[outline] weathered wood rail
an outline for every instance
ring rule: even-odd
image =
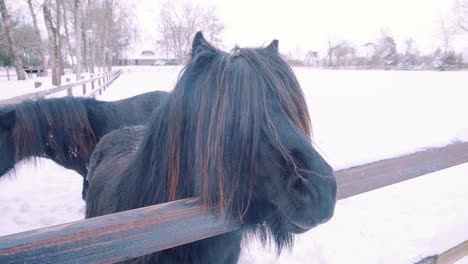
[[[342,170],[336,172],[336,176],[338,183],[338,199],[343,199],[355,195],[407,180],[426,174],[454,166],[468,162],[468,142],[451,144],[440,148],[433,148],[400,157],[378,161]]]
[[[221,234],[239,229],[238,223],[229,222],[219,219],[195,199],[191,198],[177,201],[99,217],[51,227],[0,237],[0,263],[109,263],[121,261]],[[457,143],[445,147],[426,150],[402,157],[375,162],[335,172],[338,184],[338,198],[342,199],[368,191],[457,165],[468,162],[468,143]]]
[[[466,256],[468,256],[468,240],[465,240],[465,241],[457,245],[452,248],[445,251],[440,254],[434,256],[430,256],[425,258],[417,263],[415,264],[452,264],[462,259]]]
[[[117,70],[111,72],[102,74],[98,76],[64,85],[42,90],[2,100],[0,100],[0,107],[7,105],[16,104],[28,100],[32,100],[43,99],[52,94],[64,91],[67,91],[67,96],[73,96],[73,88],[81,86],[82,88],[82,92],[81,96],[90,97],[94,97],[98,94],[100,94],[116,79],[121,75],[122,71],[121,70]],[[88,94],[88,88],[92,90]]]
[[[227,223],[218,219],[193,198],[128,211],[37,230],[6,236],[0,238],[0,263],[65,263],[69,262],[80,263],[112,263],[147,254],[238,229],[238,225]]]

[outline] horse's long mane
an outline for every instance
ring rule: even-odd
[[[191,60],[180,76],[175,88],[167,100],[153,117],[142,144],[127,172],[128,178],[123,184],[131,186],[127,189],[122,187],[120,192],[119,211],[194,196],[200,196],[203,202],[223,215],[228,214],[237,219],[242,219],[248,209],[253,193],[253,186],[258,167],[258,155],[260,139],[267,136],[281,157],[294,166],[300,166],[281,143],[273,121],[272,104],[295,124],[302,133],[310,138],[311,132],[310,120],[305,100],[299,84],[290,67],[274,48],[237,48],[230,53],[222,52],[210,46],[203,50],[194,53]]]
[[[83,103],[83,99],[73,98],[66,98],[30,101],[15,105],[16,115],[16,124],[13,130],[13,138],[15,146],[15,156],[18,160],[24,157],[33,156],[46,153],[40,153],[47,149],[52,149],[55,153],[55,159],[60,160],[78,155],[86,155],[91,151],[95,144],[96,138],[88,118],[86,110]],[[44,141],[44,136],[48,138]]]

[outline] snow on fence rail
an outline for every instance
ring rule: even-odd
[[[239,223],[220,220],[195,198],[189,198],[168,203],[156,205],[56,226],[0,237],[0,263],[56,263],[60,262],[87,263],[109,263],[121,261],[221,234],[233,231],[239,228]],[[405,156],[371,163],[347,169],[337,171],[336,176],[338,184],[338,199],[342,199],[365,192],[393,184],[426,174],[468,162],[468,142],[466,143],[456,143],[445,147],[426,150]],[[457,260],[468,254],[468,245],[466,241],[451,250],[447,250],[451,254],[440,255],[439,259],[449,258]]]
[[[68,96],[73,96],[73,88],[82,85],[82,96],[89,97],[95,97],[97,93],[101,94],[111,83],[121,75],[122,71],[120,70],[115,70],[117,71],[107,72],[99,76],[84,80],[79,81],[72,83],[47,89],[10,98],[2,100],[0,100],[0,107],[7,105],[16,104],[26,100],[34,100],[46,98],[46,96],[56,93],[61,92],[66,90]],[[87,93],[87,84],[90,84],[91,92]]]

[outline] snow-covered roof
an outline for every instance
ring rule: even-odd
[[[122,54],[122,59],[156,59],[165,58],[166,56],[161,52],[157,50],[157,46],[150,43],[132,43]]]

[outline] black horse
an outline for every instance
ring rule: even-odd
[[[100,138],[113,130],[126,126],[143,124],[148,121],[151,113],[164,97],[168,96],[167,92],[156,91],[143,94],[126,99],[112,102],[98,101],[94,99],[70,97],[29,101],[5,107],[0,110],[0,177],[13,168],[16,162],[26,158],[43,157],[49,158],[66,168],[74,170],[85,177],[87,173],[87,167],[91,154]],[[87,189],[87,181],[84,179],[83,195],[84,199]]]
[[[240,221],[243,225],[240,230],[169,249],[132,260],[139,263],[236,263],[240,252],[242,239],[250,232],[257,234],[264,240],[273,239],[279,254],[283,248],[292,246],[293,234],[304,232],[330,219],[333,214],[336,201],[336,181],[332,169],[314,148],[311,142],[310,118],[301,88],[292,70],[278,52],[278,41],[274,41],[266,48],[236,48],[230,53],[222,52],[206,42],[201,33],[197,33],[193,40],[191,60],[181,74],[175,88],[153,114],[152,119],[146,128],[128,128],[107,134],[98,144],[91,158],[88,178],[90,183],[86,209],[86,218],[108,214],[189,197],[200,196],[201,201],[220,216]]]

